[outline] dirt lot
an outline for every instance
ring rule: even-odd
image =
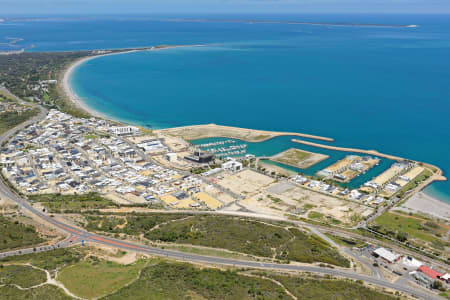
[[[286,132],[280,132],[257,130],[211,124],[204,125],[197,125],[164,129],[153,131],[159,135],[178,137],[181,137],[186,140],[191,140],[214,137],[222,137],[240,139],[249,142],[261,142],[277,136],[297,136],[322,140],[333,141],[333,139],[306,134]]]
[[[277,162],[287,165],[302,169],[306,169],[328,158],[330,156],[322,154],[292,148],[287,150],[273,156],[270,160]]]
[[[352,202],[325,195],[299,187],[286,182],[282,182],[272,184],[240,202],[244,206],[251,211],[269,214],[273,214],[283,216],[287,213],[292,213],[300,217],[310,217],[309,213],[313,212],[324,219],[335,219],[343,223],[349,224],[353,223],[352,216],[367,216],[373,211],[371,208]]]
[[[254,171],[247,169],[241,172],[232,174],[223,173],[223,179],[217,181],[217,183],[225,188],[230,190],[243,196],[249,196],[258,192],[276,180],[266,175],[263,175]]]

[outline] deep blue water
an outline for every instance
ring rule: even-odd
[[[270,130],[294,131],[332,137],[335,145],[376,150],[438,165],[448,176],[450,169],[450,16],[396,15],[329,15],[285,16],[257,16],[262,19],[391,24],[418,24],[416,28],[360,27],[232,23],[192,23],[123,18],[91,20],[16,22],[0,26],[0,37],[21,37],[20,46],[35,45],[31,51],[56,51],[147,46],[163,44],[204,44],[209,46],[198,48],[185,48],[107,56],[91,60],[77,69],[72,79],[73,88],[92,107],[112,117],[134,123],[158,128],[191,124],[212,123]],[[427,188],[427,193],[450,202],[450,182],[438,182]],[[278,138],[271,141],[267,151],[279,152],[292,146],[287,138]]]

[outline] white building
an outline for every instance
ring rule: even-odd
[[[235,160],[230,160],[228,161],[223,163],[221,167],[222,167],[222,169],[234,172],[237,171],[242,170],[243,166],[242,163],[239,162]]]
[[[399,260],[400,259],[400,255],[394,253],[384,248],[379,248],[374,251],[374,252],[376,255],[380,257],[386,261],[390,263],[393,263]]]
[[[115,134],[120,136],[123,135],[130,135],[135,134],[139,132],[139,128],[134,126],[112,126],[114,127],[110,127],[110,131]]]
[[[177,154],[175,153],[167,153],[166,155],[166,159],[170,162],[174,162],[177,161]]]

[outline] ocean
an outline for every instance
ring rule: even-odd
[[[106,17],[98,19],[85,19],[21,20],[0,24],[0,38],[13,37],[24,38],[13,47],[33,47],[26,51],[55,51],[139,47],[166,44],[175,45],[200,44],[205,46],[141,52],[101,57],[87,62],[75,70],[71,79],[72,88],[89,106],[113,118],[131,123],[154,128],[210,123],[259,129],[300,132],[335,138],[333,145],[375,150],[437,165],[449,176],[450,170],[450,17],[442,15],[260,15],[255,16],[198,16],[204,18],[218,18],[360,23],[393,24],[417,24],[416,28],[366,26],[340,26],[273,23],[238,22],[178,22],[167,20],[186,16],[130,17]],[[268,156],[294,146],[308,151],[304,145],[292,145],[289,137],[281,137],[252,147],[254,153]],[[443,201],[450,202],[450,181],[433,183],[425,192]],[[330,160],[321,162],[321,167],[346,154],[335,152]],[[379,172],[390,163],[381,163]],[[0,50],[13,48],[2,44]],[[315,148],[315,152],[331,152]]]

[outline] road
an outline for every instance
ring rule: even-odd
[[[192,262],[231,266],[243,268],[256,268],[277,270],[309,272],[347,278],[362,281],[386,288],[399,291],[424,299],[441,299],[438,297],[412,288],[408,286],[389,282],[381,278],[372,277],[358,274],[352,271],[334,269],[323,267],[290,264],[268,263],[257,262],[215,257],[180,252],[172,250],[168,250],[136,244],[103,236],[85,231],[60,221],[33,207],[27,200],[22,198],[10,190],[4,183],[0,181],[0,197],[15,201],[21,210],[27,210],[42,221],[50,224],[63,232],[67,233],[69,237],[60,244],[60,246],[69,246],[72,241],[80,241],[91,242],[130,251],[165,257]],[[0,136],[0,143],[4,142],[18,131],[31,124],[39,121],[45,118],[47,111],[42,107],[40,114],[32,119],[21,124]]]

